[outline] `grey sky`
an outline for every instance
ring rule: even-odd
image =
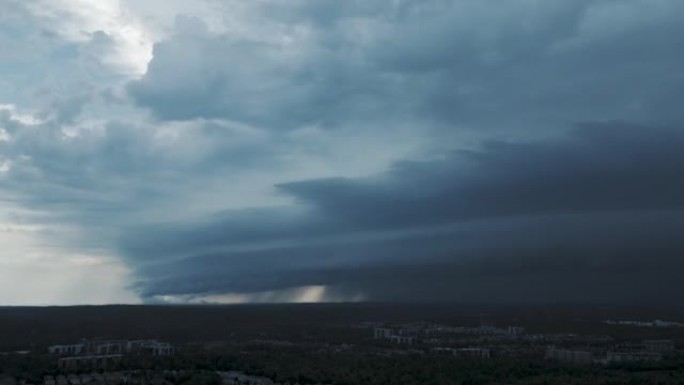
[[[671,272],[681,268],[684,154],[683,110],[684,69],[684,4],[677,0],[482,1],[478,0],[254,1],[0,0],[0,231],[0,304],[49,304],[132,302],[213,302],[347,300],[442,300],[524,302],[553,301],[633,302],[677,299],[671,292],[683,289]],[[649,283],[649,290],[634,290],[634,281]]]

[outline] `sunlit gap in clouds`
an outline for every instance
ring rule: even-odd
[[[281,290],[252,293],[230,294],[200,295],[161,295],[152,297],[151,301],[164,304],[175,305],[226,304],[259,304],[282,303],[298,303],[302,304],[309,303],[362,302],[365,298],[363,295],[359,294],[349,298],[335,297],[329,295],[328,287],[323,285],[313,285]]]
[[[145,73],[152,56],[153,41],[151,35],[133,16],[119,0],[52,0],[26,4],[32,15],[45,21],[45,28],[61,37],[74,42],[89,44],[95,58],[108,67],[117,69],[120,73],[135,77]],[[64,17],[54,17],[60,14]]]

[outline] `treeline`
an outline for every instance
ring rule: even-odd
[[[575,384],[590,385],[623,384],[667,384],[684,385],[684,359],[679,358],[662,364],[638,367],[566,366],[549,362],[507,358],[496,358],[488,360],[470,359],[457,359],[453,357],[424,355],[380,356],[371,354],[314,352],[294,347],[245,346],[241,351],[208,351],[203,349],[189,350],[168,358],[128,357],[109,371],[133,371],[151,376],[162,375],[170,382],[180,384],[218,384],[218,377],[213,374],[217,371],[240,371],[247,374],[267,377],[281,383],[300,384],[362,385],[377,385],[518,384]],[[54,358],[46,356],[0,356],[0,373],[39,384],[45,375],[67,374],[57,369]],[[91,373],[91,369],[83,368],[79,373]],[[70,371],[76,375],[80,371]]]
[[[0,308],[0,352],[23,350],[41,351],[50,344],[72,343],[84,339],[157,339],[180,344],[195,341],[247,341],[260,338],[283,339],[300,342],[353,343],[370,332],[349,327],[354,324],[367,321],[394,322],[429,321],[453,325],[474,326],[484,321],[496,325],[520,325],[535,333],[554,333],[565,332],[596,336],[607,335],[619,340],[634,340],[663,338],[684,341],[684,328],[642,328],[604,324],[604,320],[639,319],[643,320],[662,319],[684,322],[684,312],[679,310],[632,309],[589,307],[532,307],[528,308],[464,306],[443,304],[300,304],[296,305],[203,306],[186,307],[178,306],[101,306],[37,308]]]

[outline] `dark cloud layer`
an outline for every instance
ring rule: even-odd
[[[0,250],[0,264],[38,266],[24,245],[41,243],[35,256],[96,272],[90,264],[112,259],[127,266],[137,281],[133,289],[145,300],[200,300],[223,294],[239,300],[288,300],[307,293],[306,287],[326,287],[325,299],[506,301],[674,301],[684,287],[675,273],[682,270],[684,193],[684,110],[680,105],[684,97],[684,25],[682,0],[495,1],[491,0],[324,0],[175,2],[162,10],[149,0],[95,8],[70,0],[40,5],[33,1],[11,0],[0,18],[0,44],[9,48],[0,87],[0,223],[28,232],[10,237],[17,245]]]
[[[675,273],[684,266],[684,243],[679,235],[684,223],[684,151],[684,134],[679,130],[636,126],[622,123],[584,124],[560,139],[524,142],[485,142],[479,150],[454,152],[434,161],[400,163],[379,176],[360,179],[323,179],[284,184],[279,188],[301,202],[301,210],[269,209],[228,213],[199,224],[169,225],[135,230],[122,239],[121,247],[141,277],[139,288],[144,296],[264,292],[311,285],[326,285],[330,298],[353,298],[359,295],[372,300],[593,301],[671,301],[683,288]]]

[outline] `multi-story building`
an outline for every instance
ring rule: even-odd
[[[60,369],[76,369],[85,366],[100,369],[106,369],[111,367],[123,359],[123,354],[116,354],[114,355],[92,355],[68,357],[63,357],[59,359],[58,364]]]
[[[644,340],[643,343],[644,348],[647,352],[654,353],[666,353],[674,351],[674,345],[673,341],[669,340]]]
[[[646,362],[656,362],[661,360],[663,356],[659,353],[641,352],[607,352],[607,363],[623,363]]]
[[[591,364],[594,360],[593,353],[587,351],[583,351],[563,349],[557,349],[553,347],[549,347],[546,352],[545,359],[555,360],[567,363],[580,364]]]
[[[411,345],[416,343],[417,338],[412,336],[408,333],[395,332],[392,328],[374,328],[374,338],[376,339],[387,340],[397,344],[402,344]]]
[[[58,363],[59,367],[63,369],[73,369],[81,367],[88,367],[101,369],[111,367],[120,361],[127,354],[139,354],[155,356],[168,356],[173,354],[174,350],[171,344],[154,340],[150,340],[130,341],[122,340],[120,341],[84,341],[80,344],[64,345],[56,345],[48,348],[49,353],[60,356]]]
[[[61,345],[55,345],[48,348],[48,352],[51,354],[60,355],[77,355],[82,354],[85,350],[85,346],[82,342],[81,344]]]
[[[169,343],[156,341],[157,340],[143,340],[139,341],[128,341],[126,346],[128,352],[137,352],[149,354],[155,356],[167,356],[173,354],[174,350],[173,346]]]
[[[393,334],[392,329],[388,328],[375,328],[374,331],[374,338],[377,339],[389,339],[392,335]]]
[[[115,340],[113,341],[84,341],[80,344],[64,345],[56,345],[48,348],[49,353],[62,356],[96,356],[113,355],[134,354],[138,353],[159,356],[164,356],[171,355],[174,350],[171,344],[154,340],[138,340],[134,341],[122,340]]]
[[[396,335],[389,336],[389,340],[394,343],[401,344],[411,345],[415,344],[417,338],[413,337],[409,337]]]
[[[480,358],[489,358],[491,355],[491,351],[487,348],[474,347],[470,348],[462,348],[453,350],[455,356],[461,357]]]

